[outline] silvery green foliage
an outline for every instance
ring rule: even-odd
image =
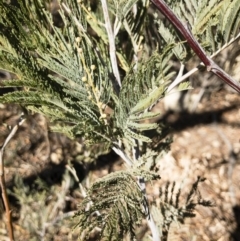
[[[16,78],[4,81],[4,86],[19,87],[14,91],[0,97],[0,103],[19,103],[29,110],[43,114],[51,120],[53,130],[62,132],[73,138],[80,136],[89,143],[102,143],[104,148],[114,148],[122,151],[127,155],[132,165],[127,170],[110,174],[94,183],[89,190],[76,215],[77,224],[86,235],[83,240],[96,228],[100,228],[100,240],[121,240],[128,232],[133,240],[136,236],[135,226],[141,223],[143,218],[149,218],[147,198],[135,180],[139,177],[144,178],[147,182],[160,178],[155,165],[163,153],[169,150],[170,140],[165,138],[167,133],[165,126],[152,120],[161,114],[152,112],[152,107],[166,95],[167,89],[176,74],[172,71],[171,60],[173,54],[184,63],[192,54],[174,30],[156,15],[155,19],[159,29],[160,46],[152,49],[144,44],[143,35],[146,41],[152,38],[145,33],[146,28],[151,29],[152,22],[148,22],[149,0],[108,1],[108,9],[111,23],[105,23],[101,0],[92,11],[90,1],[66,0],[59,3],[59,15],[61,23],[57,25],[45,0],[27,0],[19,1],[19,6],[15,7],[2,0],[0,4],[0,68],[12,73]],[[240,21],[239,13],[240,5],[238,0],[228,1],[213,0],[209,1],[181,0],[182,1],[167,0],[169,4],[178,16],[189,25],[193,33],[209,52],[215,53],[226,44],[230,44],[232,38],[236,37]],[[106,24],[112,27],[116,45],[117,67],[120,73],[122,86],[117,86],[111,61],[110,42],[109,36],[105,28]],[[174,205],[169,201],[165,209],[154,209],[154,213],[161,212],[163,219],[156,220],[161,229],[171,222],[163,214]],[[180,90],[189,88],[188,83],[180,84]],[[184,212],[176,212],[176,219],[180,220]],[[139,149],[139,157],[130,151]],[[123,36],[127,36],[128,41],[124,40]],[[161,45],[165,40],[166,46]]]
[[[183,0],[177,1],[171,0],[167,0],[167,2],[174,12],[191,31],[207,52],[213,55],[217,54],[221,49],[232,43],[235,38],[239,36],[240,14],[240,5],[238,0],[204,0],[200,1],[188,0]],[[177,33],[163,21],[157,20],[159,27],[159,33],[164,39],[168,43],[176,42],[181,40]],[[175,47],[174,54],[182,61],[184,61],[189,51],[186,47],[183,42]]]

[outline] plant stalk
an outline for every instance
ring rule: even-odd
[[[227,84],[230,86],[235,90],[240,93],[240,84],[229,75],[221,68],[208,56],[207,55],[204,50],[197,41],[192,34],[188,26],[184,25],[181,21],[175,14],[168,6],[165,2],[164,0],[151,0],[151,1],[157,8],[170,22],[180,33],[185,39],[189,45],[196,54],[207,68],[208,71],[210,71],[219,77]]]
[[[14,234],[13,229],[11,212],[10,205],[8,197],[6,188],[6,184],[4,174],[4,160],[3,156],[4,152],[6,146],[15,134],[17,131],[20,125],[22,125],[25,120],[26,119],[22,116],[21,116],[17,124],[17,125],[14,126],[3,144],[0,150],[0,183],[1,193],[3,201],[5,208],[7,222],[7,226],[9,239],[10,241],[14,241]]]

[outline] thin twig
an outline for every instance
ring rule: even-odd
[[[83,197],[86,198],[87,196],[87,194],[78,177],[76,171],[73,167],[68,164],[68,165],[65,166],[68,170],[73,176],[76,182],[78,183],[79,187],[80,190]]]
[[[221,47],[221,48],[211,55],[211,58],[215,57],[217,55],[229,46],[239,38],[240,38],[240,33],[235,37],[233,38],[228,42]]]
[[[66,164],[66,169],[69,170],[69,171],[73,176],[76,182],[78,183],[80,191],[83,197],[86,198],[87,196],[87,194],[78,177],[76,172],[75,168],[70,165],[70,162],[67,166]],[[94,212],[98,215],[96,216],[101,216],[101,213],[98,211]],[[91,201],[90,200],[89,205],[93,205],[93,202]],[[88,209],[88,208],[89,207],[85,208]]]
[[[122,24],[119,20],[117,16],[115,19],[113,31],[114,35],[114,39],[116,37],[121,27],[121,23]]]
[[[146,183],[144,178],[140,176],[137,177],[138,181],[137,180],[139,187],[143,194],[145,199],[144,203],[143,201],[143,206],[145,210],[145,212],[147,216],[147,222],[150,229],[151,230],[152,238],[153,241],[161,241],[161,235],[157,226],[151,214],[147,197],[146,188]],[[136,141],[135,139],[136,145],[133,149],[133,155],[136,161],[139,159],[140,155],[139,143],[137,139]]]
[[[152,241],[161,241],[161,235],[157,226],[156,227],[156,223],[155,223],[151,214],[150,212],[149,214],[149,218],[147,219],[148,225],[151,231],[152,235]]]
[[[107,32],[109,43],[109,47],[111,63],[113,69],[113,73],[118,83],[119,87],[121,87],[121,81],[118,67],[117,63],[116,52],[115,44],[115,40],[111,24],[109,16],[107,4],[106,0],[101,0],[104,17],[106,30]]]
[[[181,82],[183,81],[182,78],[185,65],[183,64],[182,63],[178,74],[176,78],[169,86],[167,90],[167,94],[168,93]]]
[[[167,90],[167,92],[169,92],[174,88],[180,83],[199,70],[200,66],[204,66],[203,62],[201,62],[198,66],[187,72],[186,74],[182,75],[178,74],[178,75],[174,81],[170,84]],[[239,38],[240,38],[240,32],[236,37],[231,39],[231,41],[225,44],[222,48],[215,52],[210,56],[211,59],[215,57],[216,56],[230,45]],[[181,68],[184,67],[183,63],[182,65],[181,63]],[[179,73],[182,73],[180,68]]]
[[[204,50],[197,41],[192,34],[189,28],[182,23],[181,21],[168,6],[165,2],[164,0],[151,0],[152,2],[157,8],[174,26],[181,34],[185,39],[188,43],[189,45],[196,54],[207,68],[208,71],[210,71],[219,77],[226,83],[238,92],[240,92],[240,84],[236,81],[221,68],[208,56],[207,55]]]
[[[21,126],[26,119],[22,114],[21,116],[18,121],[18,122],[12,129],[2,146],[0,150],[0,184],[2,197],[6,212],[7,226],[9,238],[10,241],[14,241],[14,235],[12,223],[12,219],[10,206],[6,188],[6,186],[4,174],[4,161],[3,157],[5,148],[6,146],[13,137],[19,128],[19,126]]]
[[[124,160],[128,167],[131,167],[133,163],[132,162],[131,160],[126,154],[122,148],[115,144],[114,145],[112,148],[113,151],[117,154]]]
[[[177,76],[175,80],[173,81],[169,87],[168,86],[167,93],[168,93],[173,89],[180,83],[189,77],[194,73],[200,69],[197,67],[196,67],[194,68],[188,72],[184,75],[180,76]]]

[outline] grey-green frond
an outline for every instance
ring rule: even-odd
[[[116,1],[118,0],[113,0],[114,5],[117,10],[117,15],[120,21],[122,21],[122,19],[126,17],[126,16],[132,8],[138,1],[139,0],[132,0],[128,1],[124,0]]]
[[[156,19],[155,22],[158,26],[158,31],[163,39],[164,39],[165,43],[170,44],[172,44],[177,43],[173,49],[172,50],[175,56],[181,61],[183,61],[187,56],[187,50],[183,43],[181,43],[181,38],[177,35],[176,34],[173,28],[168,26],[169,27],[165,26],[164,22],[161,21]]]
[[[240,2],[237,0],[203,0],[199,1],[191,0],[186,0],[176,1],[168,0],[168,2],[175,13],[182,21],[186,23],[186,27],[190,28],[193,34],[205,49],[209,53],[213,54],[222,47],[231,43],[231,39],[233,39],[239,34],[240,20]],[[159,34],[163,37],[166,42],[177,40],[177,32],[172,30],[165,21],[161,21],[157,20],[159,27]],[[174,49],[175,55],[181,60],[185,59],[184,54],[186,57],[186,50],[184,44],[179,44],[181,45]]]
[[[98,240],[122,240],[126,234],[130,234],[131,240],[136,236],[135,231],[135,226],[141,224],[142,219],[147,216],[146,215],[143,204],[145,204],[146,200],[138,185],[134,176],[130,172],[125,171],[121,171],[112,173],[96,181],[88,191],[87,196],[79,206],[79,210],[74,217],[78,220],[77,226],[80,230],[80,240],[87,240],[93,231],[99,231]],[[87,205],[90,208],[86,209]]]
[[[157,123],[144,123],[144,120],[151,119],[158,115],[151,112],[152,107],[163,97],[170,80],[174,73],[170,71],[171,66],[168,61],[170,55],[170,51],[165,54],[161,55],[156,52],[146,61],[142,61],[138,63],[138,67],[136,70],[134,64],[124,79],[120,93],[118,102],[116,105],[114,116],[116,120],[117,126],[123,133],[126,138],[130,140],[134,139],[138,139],[144,142],[151,142],[150,138],[144,135],[144,131],[150,130],[159,128]]]
[[[199,189],[199,185],[206,180],[204,179],[206,178],[198,177],[196,181],[192,185],[188,193],[186,198],[183,198],[183,195],[181,193],[181,189],[176,190],[176,184],[174,181],[170,186],[170,182],[166,184],[165,188],[160,188],[159,192],[160,200],[151,206],[151,212],[154,219],[163,232],[165,238],[167,238],[170,226],[173,222],[180,223],[184,223],[186,218],[195,217],[195,213],[197,206],[212,207],[214,206],[212,202],[204,198],[201,193]]]
[[[61,28],[55,25],[51,14],[47,9],[43,1],[33,1],[30,3],[23,1],[18,8],[2,2],[0,4],[3,13],[0,17],[1,26],[0,35],[0,56],[1,68],[13,73],[16,77],[15,80],[6,81],[2,84],[9,86],[19,87],[19,89],[1,97],[1,102],[20,102],[33,110],[43,113],[54,121],[64,121],[74,131],[73,135],[83,134],[89,129],[95,129],[97,133],[106,133],[106,122],[100,118],[103,114],[102,105],[108,103],[112,92],[112,85],[109,77],[108,58],[102,59],[103,58],[95,48],[86,31],[87,22],[81,13],[81,9],[76,1],[69,1],[71,7],[75,6],[72,11],[71,17],[67,17],[65,10],[59,8],[59,13],[61,17],[63,26]],[[73,13],[79,14],[76,17]],[[98,135],[98,140],[102,135]]]
[[[231,39],[236,37],[239,33],[240,21],[240,5],[239,1],[235,0],[216,1],[213,0],[206,4],[204,1],[196,13],[196,18],[192,26],[193,34],[197,36],[201,41],[206,43],[210,48],[212,53],[219,49],[224,45],[230,43]]]

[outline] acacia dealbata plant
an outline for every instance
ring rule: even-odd
[[[168,194],[168,186],[165,192],[160,192],[162,199],[161,206],[149,202],[146,195],[145,182],[158,180],[163,173],[159,173],[156,167],[162,155],[169,150],[171,141],[167,136],[167,127],[155,120],[162,115],[152,111],[153,106],[177,86],[180,91],[190,88],[183,71],[185,65],[196,54],[200,59],[201,65],[218,76],[236,90],[240,90],[239,85],[213,62],[212,58],[239,37],[240,13],[240,0],[180,0],[154,1],[142,0],[102,0],[96,1],[72,0],[58,1],[58,11],[53,14],[50,1],[40,0],[22,0],[13,5],[8,1],[0,0],[0,68],[11,73],[13,78],[2,82],[5,87],[18,87],[0,97],[0,103],[18,103],[29,111],[44,114],[51,122],[52,131],[61,132],[72,138],[80,137],[89,145],[101,143],[102,149],[113,150],[125,161],[126,166],[124,170],[112,173],[96,181],[89,189],[75,216],[76,225],[79,229],[79,240],[87,240],[92,233],[97,233],[98,240],[123,240],[126,234],[132,240],[136,240],[136,228],[145,218],[148,223],[153,240],[167,240],[168,229],[172,221],[183,222],[185,218],[193,216],[196,205],[212,206],[210,202],[204,200],[197,190],[198,184],[205,179],[199,177],[190,190],[185,205],[179,206],[180,189],[174,195],[175,183]],[[181,63],[181,68],[176,73],[171,63],[173,58]],[[197,199],[192,198],[196,193]]]

